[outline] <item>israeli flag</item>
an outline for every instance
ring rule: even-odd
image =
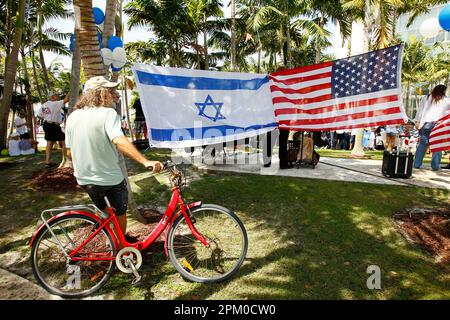
[[[136,64],[132,68],[136,81],[148,129],[149,142],[151,146],[167,148],[181,148],[222,143],[247,138],[268,132],[277,127],[275,119],[268,77],[267,75],[255,74],[209,71],[163,67],[141,64]]]

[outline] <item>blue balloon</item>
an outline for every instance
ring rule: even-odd
[[[73,43],[74,41],[74,34],[71,34],[70,39],[70,43]]]
[[[450,31],[450,4],[449,4],[440,11],[438,19],[441,26],[444,30],[449,31]]]
[[[108,48],[111,50],[113,50],[118,47],[123,47],[123,43],[121,39],[119,37],[115,36],[111,36],[108,41]]]
[[[70,51],[73,52],[74,50],[74,44],[72,41],[69,46]]]
[[[97,25],[99,25],[104,22],[105,16],[105,15],[101,9],[97,7],[94,7],[93,10],[94,20]]]
[[[113,72],[117,72],[121,70],[123,68],[116,68],[112,66],[111,67],[111,68]]]

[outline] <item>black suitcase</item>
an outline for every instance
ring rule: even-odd
[[[383,155],[382,172],[383,175],[392,178],[410,178],[412,174],[414,158],[414,156],[411,152],[407,151],[399,151],[398,147],[398,151],[394,152],[384,151]]]

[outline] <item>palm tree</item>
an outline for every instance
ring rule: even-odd
[[[39,52],[39,56],[41,67],[43,71],[43,77],[45,85],[45,91],[48,92],[52,86],[48,74],[46,64],[45,65],[44,53],[48,48],[49,45],[54,46],[55,44],[51,42],[57,39],[61,40],[67,38],[67,36],[60,33],[54,28],[48,28],[47,30],[43,30],[44,23],[54,18],[71,18],[71,13],[64,7],[70,2],[67,0],[37,0],[30,3],[28,17],[35,24],[37,37],[37,48]]]
[[[5,75],[4,82],[3,97],[0,110],[0,149],[6,148],[7,128],[8,119],[12,98],[17,68],[19,49],[21,45],[24,26],[25,10],[25,0],[19,0],[18,4],[17,13],[15,18],[14,35],[13,45],[9,53],[6,58]]]

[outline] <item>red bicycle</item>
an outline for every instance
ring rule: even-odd
[[[248,240],[245,227],[235,213],[221,206],[196,202],[187,205],[180,194],[183,177],[182,171],[169,161],[164,164],[164,171],[169,172],[172,185],[172,195],[169,205],[158,224],[144,241],[129,243],[121,231],[114,211],[106,198],[107,208],[103,212],[93,205],[84,205],[44,210],[41,215],[43,223],[30,241],[32,270],[38,282],[50,293],[67,298],[78,298],[87,296],[97,291],[106,283],[113,273],[116,265],[121,272],[135,274],[134,284],[141,279],[138,270],[142,263],[142,252],[155,242],[165,230],[165,252],[176,269],[185,278],[192,281],[204,283],[213,283],[227,280],[236,273],[245,259],[248,247]],[[119,252],[117,237],[124,246]],[[45,219],[49,213],[51,218]]]

